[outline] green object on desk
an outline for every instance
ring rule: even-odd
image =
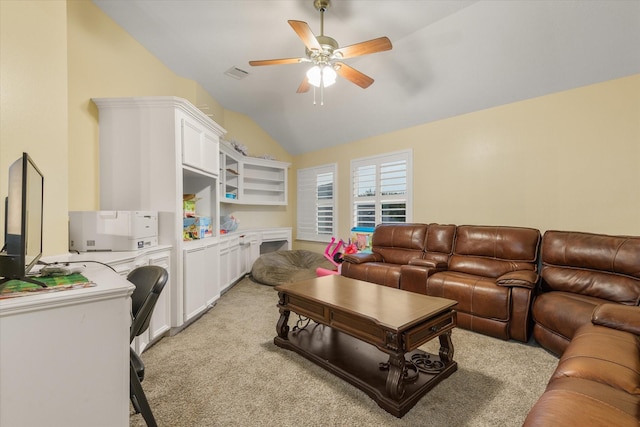
[[[0,291],[0,295],[5,296],[5,294],[24,294],[55,291],[80,287],[96,286],[83,275],[78,273],[68,275],[64,276],[36,277],[32,278],[48,286],[45,288],[32,283],[26,282],[19,280],[14,280],[8,281]]]

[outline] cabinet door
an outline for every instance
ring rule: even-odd
[[[201,125],[182,118],[182,146],[183,156],[182,160],[183,164],[199,169],[217,176],[219,172],[219,156],[218,152],[219,144],[218,137],[208,132]]]
[[[229,285],[230,278],[229,257],[229,251],[228,244],[226,245],[223,244],[223,246],[221,246],[219,260],[219,282],[221,290],[225,290]]]
[[[200,169],[202,168],[201,151],[201,144],[202,130],[195,124],[183,118],[182,123],[182,160],[183,164],[191,166]]]
[[[236,281],[240,278],[240,246],[236,238],[235,244],[231,245],[229,249],[229,281],[228,285],[230,285]]]
[[[220,296],[220,280],[219,276],[220,256],[220,246],[216,241],[216,243],[205,246],[205,263],[203,275],[205,290],[205,297],[207,305],[213,304]]]
[[[218,153],[219,143],[217,137],[207,132],[202,133],[201,145],[202,167],[203,171],[204,170],[217,175],[219,171],[219,157]]]
[[[203,278],[205,273],[205,247],[183,250],[184,270],[183,286],[184,316],[184,321],[186,322],[201,312],[206,308],[205,287]]]
[[[240,245],[240,274],[241,276],[249,272],[249,266],[248,268],[250,256],[250,243],[247,242]]]
[[[170,268],[170,251],[152,256],[149,261],[149,265],[156,265],[165,268],[169,274],[169,279],[158,299],[154,311],[150,320],[149,333],[149,337],[151,342],[157,339],[170,329],[171,315],[170,299],[172,278]]]

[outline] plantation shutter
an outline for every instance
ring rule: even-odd
[[[336,168],[335,164],[297,170],[297,239],[304,240],[327,242],[335,235],[337,224],[335,216],[336,208],[336,190],[335,186]]]
[[[409,222],[411,197],[410,185],[412,177],[411,156],[411,151],[403,151],[379,156],[357,159],[353,160],[351,165],[352,177],[353,227],[373,227],[381,223],[402,223]]]

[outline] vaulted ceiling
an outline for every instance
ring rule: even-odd
[[[304,153],[449,117],[633,74],[640,73],[640,0],[577,1],[533,0],[526,1],[390,0],[333,0],[324,17],[324,34],[337,40],[341,47],[383,36],[390,37],[393,50],[343,60],[350,66],[373,78],[375,82],[365,90],[339,76],[336,84],[324,90],[324,105],[314,104],[313,90],[300,95],[296,91],[310,65],[306,63],[255,67],[247,63],[251,60],[305,56],[304,44],[288,24],[288,20],[306,21],[315,35],[320,35],[320,13],[314,8],[313,0],[94,0],[94,3],[178,75],[197,81],[226,109],[246,114],[293,155]],[[249,73],[245,78],[237,79],[224,73],[234,67]]]

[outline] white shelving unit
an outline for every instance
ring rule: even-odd
[[[159,212],[159,243],[173,246],[175,255],[171,259],[171,327],[181,328],[201,314],[219,298],[220,288],[217,265],[219,261],[219,175],[220,171],[219,140],[226,131],[189,102],[178,97],[139,97],[135,98],[101,98],[93,100],[99,108],[100,136],[100,165],[101,209],[114,210],[154,210]],[[213,237],[183,242],[183,194],[196,194],[196,215],[212,217]]]
[[[252,157],[244,156],[223,142],[220,146],[220,174],[221,202],[258,205],[287,205],[287,180],[289,163]]]
[[[240,162],[237,156],[232,153],[223,142],[220,146],[220,182],[221,188],[220,195],[222,200],[228,203],[237,203],[240,192]]]
[[[172,248],[166,244],[135,251],[82,252],[77,254],[70,253],[42,259],[47,262],[86,262],[85,266],[91,266],[94,262],[106,264],[113,268],[120,276],[125,277],[135,268],[145,265],[157,265],[166,269],[169,275],[169,284],[171,283],[173,274],[171,268]],[[170,287],[165,287],[158,300],[150,320],[149,329],[134,339],[132,346],[140,355],[148,346],[169,334],[171,327],[171,306]]]

